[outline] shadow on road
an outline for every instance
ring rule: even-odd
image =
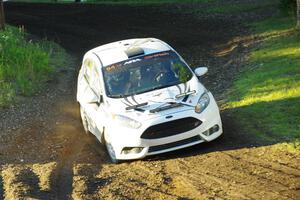
[[[4,187],[3,182],[2,173],[0,173],[0,199],[4,199]]]

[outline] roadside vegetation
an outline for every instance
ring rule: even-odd
[[[253,3],[250,1],[246,1],[242,3],[241,2],[237,3],[232,3],[232,1],[225,2],[219,5],[217,4],[208,8],[205,10],[199,10],[196,12],[200,12],[206,14],[206,13],[209,14],[213,13],[214,14],[234,14],[244,12],[249,12],[254,11],[263,10],[270,7],[274,6],[279,0],[265,0],[258,3]],[[220,0],[215,0],[215,2],[220,2]]]
[[[0,31],[0,107],[6,107],[13,103],[18,95],[27,96],[35,95],[44,85],[48,81],[52,79],[59,66],[65,66],[65,59],[67,55],[65,51],[55,43],[44,40],[36,41],[28,40],[29,37],[23,29],[10,26],[6,26],[5,31]]]
[[[261,138],[271,142],[282,141],[293,141],[292,146],[300,148],[299,140],[300,138],[300,47],[300,31],[295,28],[296,22],[295,15],[285,12],[281,12],[280,14],[264,21],[256,23],[250,25],[256,38],[261,38],[263,42],[253,48],[250,54],[246,69],[238,78],[235,82],[228,95],[229,98],[225,108],[234,112],[234,115],[240,126],[247,132],[253,133]]]

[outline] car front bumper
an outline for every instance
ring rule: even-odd
[[[218,107],[211,93],[209,93],[211,101],[208,106],[203,112],[199,114],[195,112],[193,107],[189,107],[185,110],[179,112],[178,110],[174,109],[169,110],[168,116],[173,116],[168,120],[165,115],[143,122],[143,125],[138,129],[132,129],[116,126],[112,124],[106,128],[105,139],[110,142],[114,148],[117,159],[122,160],[139,159],[151,155],[163,153],[187,147],[201,143],[211,141],[219,137],[223,133],[221,120]],[[162,123],[181,119],[186,117],[190,117],[198,119],[202,122],[199,126],[191,130],[174,135],[155,139],[144,139],[140,137],[148,127]]]

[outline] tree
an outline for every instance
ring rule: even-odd
[[[295,27],[300,28],[300,0],[297,0],[297,26]]]
[[[4,30],[5,28],[5,18],[3,4],[3,0],[0,0],[0,30]]]

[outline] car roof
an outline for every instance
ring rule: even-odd
[[[173,50],[169,45],[162,41],[158,39],[154,38],[137,38],[135,39],[129,39],[115,42],[103,45],[95,48],[89,51],[88,51],[86,55],[91,53],[96,55],[100,60],[102,64],[102,66],[106,66],[123,61],[127,60],[134,57],[142,55],[146,55],[150,54],[157,53],[164,51]]]

